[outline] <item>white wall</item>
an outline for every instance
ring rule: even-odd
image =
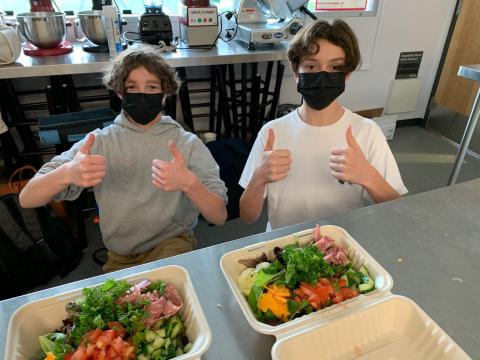
[[[423,118],[425,113],[450,23],[455,9],[456,0],[380,0],[379,8],[376,16],[370,17],[348,17],[343,19],[354,29],[359,41],[365,69],[354,72],[348,82],[346,91],[340,98],[341,103],[352,110],[360,110],[384,107],[390,82],[394,78],[400,52],[405,51],[424,51],[420,69],[418,75],[422,82],[415,111],[399,114],[399,119]],[[296,91],[295,83],[290,71],[284,79],[281,96],[280,103],[299,103],[300,99]]]

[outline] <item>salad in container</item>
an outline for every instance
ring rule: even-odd
[[[226,253],[221,259],[220,264],[227,281],[244,315],[252,327],[259,332],[276,336],[271,352],[273,360],[301,359],[310,360],[321,358],[334,360],[373,359],[410,359],[460,360],[471,359],[412,299],[390,293],[394,282],[389,274],[345,229],[332,225],[318,226],[310,229],[276,239],[255,244]]]
[[[5,353],[5,358],[15,360],[39,359],[46,360],[137,360],[197,359],[206,351],[211,341],[211,333],[186,270],[178,266],[168,266],[162,268],[137,274],[124,279],[109,279],[98,285],[26,304],[14,312],[9,325]]]

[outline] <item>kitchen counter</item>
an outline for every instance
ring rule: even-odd
[[[27,56],[22,53],[17,62],[9,65],[0,66],[0,79],[9,79],[25,77],[80,74],[101,72],[110,61],[109,53],[89,53],[82,50],[81,43],[74,43],[74,52],[64,55],[57,56],[35,57]],[[247,45],[235,40],[227,43],[218,40],[218,45],[209,50],[199,49],[180,49],[175,52],[164,53],[165,58],[172,67],[185,67],[243,63],[271,61],[286,60],[287,43],[272,45],[260,45],[254,50],[248,50]]]
[[[326,219],[319,224],[334,224],[344,228],[377,260],[384,266],[394,279],[393,293],[407,296],[416,302],[435,321],[474,359],[480,359],[480,317],[476,312],[480,307],[480,288],[477,283],[480,273],[480,179],[372,206]],[[269,240],[315,226],[315,222],[308,222],[203,249],[190,253],[110,274],[117,278],[141,271],[172,264],[183,266],[188,270],[213,334],[213,341],[204,359],[269,359],[274,338],[255,332],[247,323],[227,284],[219,266],[219,260],[224,253],[258,242]],[[99,282],[108,277],[100,276],[0,302],[0,349],[4,348],[8,322],[15,309],[28,302]]]

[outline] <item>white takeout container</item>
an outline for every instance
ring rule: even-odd
[[[275,247],[280,247],[297,242],[301,245],[309,243],[314,237],[314,228],[277,239],[248,246],[225,254],[219,262],[228,283],[248,322],[258,332],[275,336],[277,340],[272,348],[272,359],[277,360],[304,359],[324,359],[339,360],[354,359],[371,360],[398,359],[413,360],[418,359],[453,360],[470,358],[417,304],[410,299],[392,294],[393,280],[389,273],[360,245],[343,229],[336,226],[329,225],[321,227],[321,233],[334,239],[336,244],[349,248],[349,255],[356,270],[364,263],[375,282],[376,290],[343,302],[275,326],[262,323],[256,319],[237,283],[238,276],[246,267],[237,261],[259,257],[264,252],[270,259]]]
[[[5,359],[12,360],[23,360],[38,359],[43,355],[37,338],[62,326],[62,320],[66,318],[65,304],[77,298],[82,295],[82,288],[36,301],[25,304],[15,311],[10,320],[6,342]],[[193,346],[189,352],[175,358],[176,360],[199,359],[207,350],[211,342],[212,335],[187,271],[182,266],[168,266],[135,274],[120,279],[131,281],[144,279],[153,280],[161,280],[174,285],[185,304],[179,313],[186,327],[186,334]],[[101,285],[104,281],[92,286]]]

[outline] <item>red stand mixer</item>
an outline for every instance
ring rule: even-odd
[[[69,41],[65,40],[66,34],[66,25],[65,16],[63,12],[55,12],[54,8],[52,4],[52,0],[30,0],[30,8],[31,12],[27,13],[22,13],[17,15],[17,23],[20,32],[27,41],[24,47],[24,54],[31,56],[51,56],[67,54],[73,51],[72,45]]]

